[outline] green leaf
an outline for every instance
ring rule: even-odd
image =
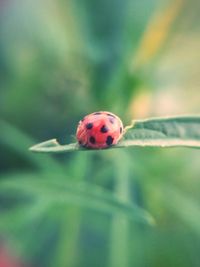
[[[0,120],[0,126],[1,132],[0,145],[3,145],[11,149],[17,153],[17,154],[31,163],[36,166],[43,171],[47,171],[51,168],[52,171],[62,171],[63,167],[59,164],[57,162],[47,155],[44,158],[44,154],[42,157],[38,157],[38,155],[31,154],[27,149],[33,142],[33,139],[24,133],[19,129],[7,122],[3,120]]]
[[[189,147],[200,148],[200,115],[194,115],[196,116],[189,115],[191,116],[181,116],[171,117],[157,118],[153,118],[142,120],[136,120],[131,123],[133,124],[125,128],[123,140],[116,145],[110,148],[119,148],[136,146],[145,147]],[[74,143],[66,145],[60,145],[55,138],[41,143],[40,143],[31,147],[30,150],[36,152],[52,152],[56,153],[65,152],[78,151],[82,151],[89,150],[80,147],[77,143]]]
[[[193,147],[200,148],[200,115],[194,115],[196,116],[189,115],[191,116],[178,116],[174,117],[154,118],[149,118],[151,119],[133,121],[133,125],[131,128],[127,127],[128,129],[125,135],[125,140],[119,145],[124,146],[139,146],[162,147],[173,147],[178,146],[189,147]]]
[[[18,178],[15,174],[14,178],[8,179],[1,179],[0,184],[0,193],[14,192],[15,196],[17,191],[21,196],[25,193],[37,200],[37,201],[32,204],[35,205],[42,203],[52,206],[58,204],[59,206],[63,204],[71,204],[108,214],[122,213],[132,220],[152,225],[155,224],[154,219],[147,211],[132,203],[126,203],[117,199],[117,197],[110,192],[102,188],[85,182],[80,183],[66,182],[66,180],[59,179],[57,180],[49,174],[47,179],[42,174],[41,176],[29,174],[20,174]],[[23,214],[17,209],[13,208],[11,212],[5,212],[1,218],[0,225],[0,229],[8,224],[16,223],[16,217],[19,218],[20,224],[21,226],[21,217]],[[14,216],[15,220],[11,220],[11,216]],[[27,207],[27,211],[31,208]]]

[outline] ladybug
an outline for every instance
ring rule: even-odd
[[[95,112],[88,115],[83,118],[79,123],[77,128],[76,137],[78,142],[80,146],[88,148],[100,149],[109,147],[118,143],[119,139],[122,137],[123,133],[123,126],[122,122],[119,117],[114,114],[110,112],[105,111],[101,111],[99,112]]]

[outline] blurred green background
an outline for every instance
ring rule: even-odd
[[[134,118],[138,119],[153,116],[199,113],[200,96],[199,92],[200,80],[200,27],[199,20],[200,2],[196,0],[70,0],[0,0],[0,9],[0,171],[0,267],[32,266],[43,267],[170,267],[200,267],[200,180],[199,151],[191,149],[146,149],[142,148],[78,152],[55,156],[35,154],[28,151],[28,146],[56,137],[62,144],[73,142],[78,121],[88,113],[101,110],[107,110],[115,113],[121,117],[126,125]],[[154,217],[156,224],[151,226],[140,218],[140,209],[129,216],[127,210],[130,204],[146,210]]]

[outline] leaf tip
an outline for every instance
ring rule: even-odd
[[[27,149],[32,152],[38,151],[37,150],[36,145],[32,146]]]

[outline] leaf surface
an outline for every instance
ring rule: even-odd
[[[119,148],[136,146],[143,147],[187,147],[200,148],[200,115],[194,115],[196,116],[189,115],[191,116],[181,116],[171,117],[157,118],[153,118],[142,120],[137,120],[133,121],[131,126],[126,127],[123,138],[119,143],[111,148]],[[73,143],[65,145],[59,144],[56,139],[52,139],[47,141],[40,143],[31,147],[30,150],[36,152],[52,152],[56,153],[65,152],[80,151],[84,151],[89,150],[80,147],[77,143]]]

